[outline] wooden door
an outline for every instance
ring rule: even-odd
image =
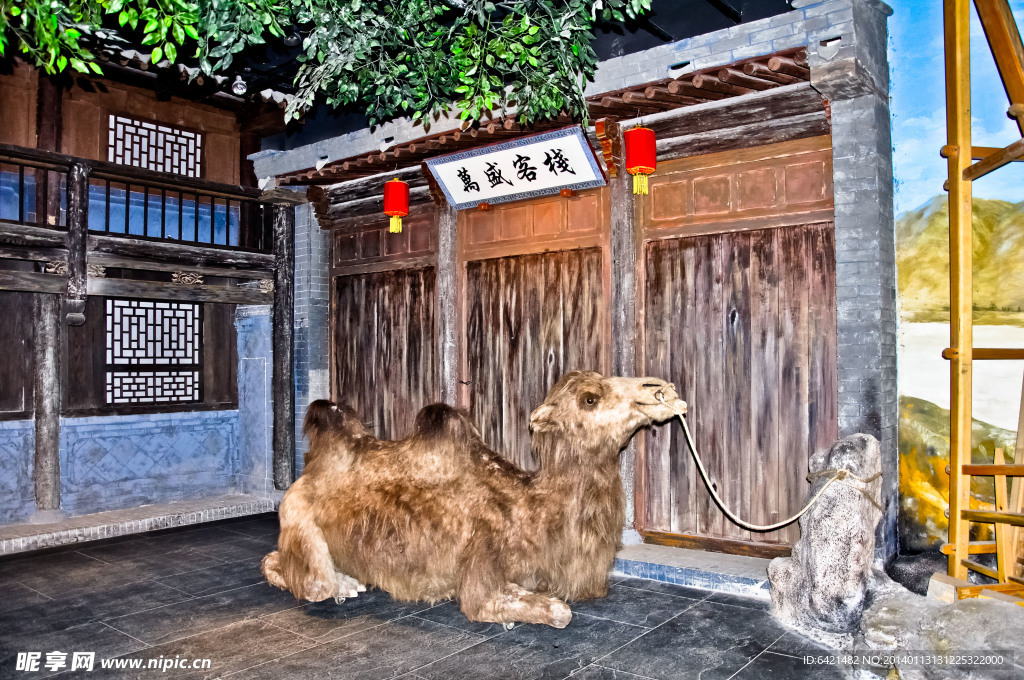
[[[838,436],[834,229],[832,219],[830,152],[827,137],[670,163],[663,166],[642,209],[644,236],[641,271],[643,372],[673,381],[689,406],[688,420],[698,450],[721,497],[735,514],[755,524],[768,525],[796,513],[806,498],[808,459],[818,449],[830,446]],[[716,505],[698,474],[679,424],[648,431],[638,459],[638,520],[648,541],[763,555],[782,554],[800,537],[797,524],[769,533],[749,532],[732,523]]]
[[[381,438],[396,439],[403,437],[411,430],[417,410],[436,400],[435,271],[433,266],[340,276],[335,281],[334,368],[335,401],[350,406],[371,424],[376,435]]]
[[[486,211],[464,211],[459,218],[458,250],[461,269],[459,403],[470,411],[486,443],[524,468],[536,469],[530,450],[528,422],[530,412],[542,403],[548,391],[563,373],[578,369],[608,372],[610,343],[609,318],[606,307],[609,271],[608,248],[608,193],[603,189],[583,192],[573,197],[555,196],[500,205]]]
[[[418,409],[438,399],[436,313],[436,223],[433,204],[415,204],[400,233],[388,233],[386,218],[331,231],[332,308],[331,375],[332,399],[349,406],[370,424],[378,438],[401,439],[411,430]]]
[[[467,264],[466,281],[467,322],[466,351],[470,370],[468,406],[486,442],[525,469],[537,468],[530,452],[528,421],[530,412],[544,401],[546,394],[563,373],[578,369],[602,371],[606,354],[604,298],[602,282],[602,254],[599,247],[474,261]]]

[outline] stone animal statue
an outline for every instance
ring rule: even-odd
[[[875,532],[882,515],[880,507],[881,469],[880,447],[876,438],[866,434],[854,434],[838,441],[829,450],[816,453],[810,460],[811,498],[838,471],[844,471],[842,480],[832,484],[800,519],[801,537],[793,549],[791,557],[773,559],[768,568],[774,616],[811,636],[830,644],[843,646],[859,628],[874,558]]]
[[[418,413],[412,433],[400,441],[376,440],[352,411],[323,400],[311,403],[303,426],[311,444],[304,473],[288,490],[281,504],[279,549],[264,557],[261,570],[270,583],[304,600],[344,599],[374,585],[401,600],[437,601],[455,597],[469,620],[507,624],[523,622],[565,627],[573,615],[564,601],[604,596],[624,521],[624,495],[619,473],[619,453],[638,429],[673,417],[676,409],[686,410],[672,385],[656,378],[607,378],[593,372],[573,372],[563,376],[530,418],[531,446],[541,465],[537,472],[525,472],[487,447],[465,414],[441,403],[427,406]]]

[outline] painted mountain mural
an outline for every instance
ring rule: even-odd
[[[937,196],[917,209],[903,214],[896,223],[898,282],[901,323],[900,372],[901,390],[899,432],[900,468],[900,540],[903,553],[934,549],[946,540],[949,520],[943,515],[948,503],[949,411],[933,402],[948,403],[949,393],[937,394],[941,381],[929,383],[921,368],[940,375],[947,364],[937,359],[939,348],[922,344],[924,338],[948,334],[949,302],[948,202],[945,196]],[[1024,204],[997,200],[975,199],[973,205],[974,265],[974,320],[976,337],[998,337],[1000,346],[1024,346]],[[1000,362],[1001,366],[976,366],[974,397],[976,417],[985,401],[1004,400],[1014,416],[996,418],[1002,427],[976,418],[973,424],[972,461],[991,463],[996,446],[1012,456],[1017,433],[1010,429],[1016,422],[1021,376],[1020,362]],[[972,479],[971,507],[993,508],[994,484],[992,478]],[[973,539],[986,539],[990,532],[988,525],[972,525]],[[978,378],[986,371],[1004,371],[997,379]],[[1008,380],[1018,387],[1008,393]]]
[[[1014,203],[998,200],[975,199],[973,204],[975,324],[1010,324],[1024,326],[1024,203]],[[902,319],[913,322],[949,322],[949,303],[948,202],[945,196],[937,196],[916,210],[904,213],[896,223],[898,284]]]

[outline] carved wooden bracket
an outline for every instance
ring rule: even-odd
[[[180,271],[172,273],[171,280],[175,283],[185,285],[201,285],[203,282],[203,275],[195,272]]]
[[[617,122],[610,118],[602,118],[595,121],[595,133],[601,145],[601,149],[609,177],[614,178],[618,176],[616,161],[621,158],[619,127]]]

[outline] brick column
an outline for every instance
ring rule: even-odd
[[[890,113],[888,103],[889,81],[886,49],[888,6],[876,0],[850,0],[816,3],[794,2],[810,16],[817,10],[835,11],[840,3],[851,19],[833,40],[808,47],[812,84],[831,105],[835,210],[839,399],[839,436],[862,432],[875,436],[881,443],[883,476],[881,493],[885,511],[876,539],[876,557],[888,561],[897,551],[898,471],[897,423],[898,419],[895,250]]]

